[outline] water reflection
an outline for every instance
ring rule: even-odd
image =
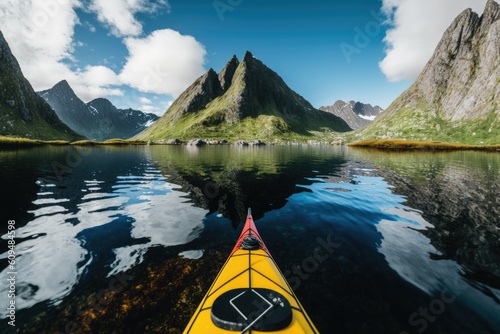
[[[405,196],[407,205],[419,210],[419,213],[412,212],[410,217],[416,224],[383,220],[376,226],[383,236],[379,251],[383,254],[391,267],[403,278],[426,293],[432,298],[437,298],[445,292],[456,303],[473,309],[491,324],[492,328],[497,328],[500,314],[500,207],[497,202],[500,197],[500,168],[498,156],[486,153],[464,152],[433,154],[383,153],[376,151],[355,150],[350,152],[351,156],[375,164],[379,174],[395,187],[394,192]],[[400,217],[406,216],[400,213]]]
[[[369,161],[375,165],[381,174],[394,188],[395,193],[405,196],[408,205],[421,211],[424,219],[435,227],[422,232],[442,254],[434,258],[455,260],[467,266],[469,270],[488,272],[500,278],[500,207],[498,199],[500,198],[500,161],[497,154],[476,152],[437,153],[431,154],[385,153],[361,150],[350,151],[353,158]]]
[[[68,174],[58,183],[55,175],[50,173],[51,159],[46,160],[50,164],[38,166],[43,171],[36,181],[27,179],[39,188],[25,217],[28,222],[23,227],[20,219],[17,231],[17,270],[20,274],[16,283],[18,291],[16,300],[17,310],[29,308],[41,301],[56,305],[69,294],[91,268],[104,264],[99,270],[105,277],[118,273],[140,263],[149,248],[157,245],[170,246],[188,243],[198,237],[203,228],[204,209],[197,208],[186,198],[187,193],[173,191],[174,185],[168,182],[158,169],[146,159],[141,151],[113,153],[113,160],[106,159],[109,151],[96,149],[78,166],[77,172]],[[6,317],[6,298],[2,298],[0,317]],[[0,288],[0,295],[7,295],[7,286],[2,284]],[[5,267],[1,274],[2,279],[6,277],[8,271]],[[51,161],[57,161],[61,157],[56,153]],[[0,258],[5,259],[7,254],[3,253]],[[109,178],[110,171],[115,175]]]
[[[257,148],[224,146],[201,149],[195,147],[185,148],[168,148],[156,146],[150,149],[151,158],[159,165],[164,174],[169,176],[169,181],[182,186],[183,191],[189,192],[193,201],[210,212],[218,212],[231,220],[235,226],[241,221],[245,219],[247,208],[251,206],[254,218],[259,220],[267,211],[278,210],[286,205],[288,196],[308,190],[301,185],[309,185],[315,182],[311,178],[335,176],[346,162],[343,156],[343,148],[335,147],[320,147],[302,146],[296,147],[284,146]]]
[[[22,331],[34,333],[46,330],[61,331],[71,320],[87,331],[92,331],[179,332],[185,324],[232,247],[248,207],[252,207],[259,229],[274,257],[291,282],[300,282],[296,292],[321,332],[364,333],[392,333],[419,331],[408,321],[411,314],[443,295],[454,300],[426,331],[439,333],[477,331],[493,334],[500,324],[499,225],[499,157],[494,155],[467,153],[440,155],[412,154],[391,154],[326,146],[243,148],[226,146],[200,148],[148,146],[129,148],[80,148],[71,154],[81,157],[62,174],[54,170],[54,162],[68,164],[66,148],[47,148],[0,155],[1,181],[14,195],[2,190],[2,214],[15,216],[19,235],[19,315],[24,319]],[[95,296],[114,276],[126,271],[131,273],[130,287],[96,310],[91,308]],[[314,271],[297,274],[297,268],[319,248],[318,237],[339,245]],[[5,260],[5,239],[3,235],[1,256]],[[6,271],[2,260],[0,279],[4,279]]]

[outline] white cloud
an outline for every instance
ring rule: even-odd
[[[65,61],[72,59],[73,48],[81,43],[74,40],[74,30],[79,21],[75,9],[81,7],[80,0],[55,0],[51,1],[39,0],[1,0],[0,5],[0,21],[2,25],[2,31],[25,75],[36,91],[50,88],[61,80],[66,79],[79,97],[86,101],[99,97],[124,94],[117,88],[111,88],[107,86],[120,84],[119,78],[112,70],[102,66],[88,66],[82,71],[72,71]]]
[[[54,84],[52,78],[57,77],[61,79],[66,78],[70,72],[66,66],[60,61],[71,56],[73,41],[74,27],[78,22],[78,17],[73,9],[78,6],[78,1],[56,1],[30,0],[26,1],[10,0],[1,0],[0,5],[0,20],[5,37],[21,66],[24,73],[35,88],[47,88]]]
[[[141,97],[140,100],[141,103],[146,104],[150,104],[153,102],[149,99],[144,97]]]
[[[390,81],[414,80],[419,74],[432,55],[444,32],[458,15],[467,8],[471,8],[478,13],[482,13],[487,0],[383,0],[382,9],[387,16],[392,27],[388,30],[385,40],[387,49],[386,56],[379,64],[382,71]]]
[[[111,88],[99,86],[94,86],[88,85],[84,83],[70,83],[70,84],[73,89],[78,97],[85,102],[88,102],[97,98],[113,96],[123,96],[124,92],[118,88]]]
[[[200,75],[206,71],[203,67],[206,54],[204,47],[191,36],[184,36],[174,30],[159,30],[143,38],[128,37],[123,40],[129,51],[121,74],[112,69],[120,60],[110,55],[111,63],[105,59],[99,64],[90,65],[77,69],[78,61],[74,59],[75,49],[83,44],[75,37],[75,26],[80,25],[92,31],[97,31],[89,22],[80,22],[76,10],[84,8],[83,4],[96,6],[100,5],[107,16],[102,18],[107,24],[121,34],[125,34],[128,28],[135,25],[135,14],[140,13],[154,15],[169,9],[168,0],[147,1],[143,0],[50,0],[0,0],[0,22],[2,31],[26,77],[37,91],[48,89],[63,79],[67,80],[77,95],[86,102],[99,97],[123,97],[124,92],[136,91],[125,86],[128,84],[145,92],[155,92],[177,96]],[[111,16],[122,12],[124,18],[131,18],[125,26],[115,27]],[[155,106],[158,113],[164,112],[164,107],[159,108],[157,103],[140,103],[145,106]],[[122,6],[123,10],[116,12],[114,6]],[[138,23],[140,27],[138,31],[142,31],[142,25]],[[137,98],[134,105],[139,105]],[[130,34],[136,34],[131,29]]]
[[[137,19],[135,15],[139,13],[145,13],[154,14],[156,13],[171,10],[167,0],[158,0],[154,1],[142,0],[91,0],[90,10],[94,11],[97,15],[99,20],[109,26],[113,34],[118,37],[131,36],[137,36],[141,34],[143,30],[142,24]]]
[[[87,66],[84,72],[79,73],[83,81],[89,85],[94,86],[100,86],[119,85],[120,83],[119,77],[116,74],[116,73],[107,67],[103,66]]]
[[[149,113],[156,113],[160,111],[158,107],[152,105],[146,104],[148,105],[141,105],[139,109],[144,112]]]
[[[144,112],[156,114],[156,115],[161,117],[170,106],[173,102],[173,100],[169,101],[164,101],[159,99],[157,95],[153,95],[152,99],[144,97],[140,97],[138,101],[138,109]]]
[[[145,38],[128,38],[124,40],[129,52],[129,56],[120,76],[121,81],[143,92],[151,93],[166,94],[176,97],[191,84],[194,80],[205,72],[203,65],[205,60],[206,52],[204,46],[191,36],[182,35],[178,32],[170,29],[156,31]]]

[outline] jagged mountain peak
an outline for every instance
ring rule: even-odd
[[[118,138],[127,139],[137,134],[152,123],[159,118],[156,115],[146,114],[136,110],[122,110],[115,107],[112,102],[105,98],[97,98],[88,103],[84,103],[75,93],[69,84],[66,80],[62,80],[50,89],[39,93],[52,107],[56,112],[61,120],[76,132],[81,134],[89,139],[96,140],[104,140],[112,138]]]
[[[204,108],[206,104],[222,94],[223,90],[220,83],[218,74],[211,68],[201,76],[177,98],[167,111],[173,114],[173,119],[176,120],[184,115]]]
[[[19,75],[23,75],[19,64],[17,60],[13,54],[8,43],[4,37],[3,33],[0,30],[0,60],[3,64],[7,65]]]
[[[41,95],[50,91],[53,94],[58,94],[65,98],[69,99],[73,99],[77,98],[77,96],[73,89],[70,85],[67,80],[61,80],[51,88],[47,90],[40,92]],[[83,100],[81,103],[84,104]]]
[[[0,30],[0,135],[17,136],[39,139],[65,139],[72,140],[80,137],[59,120],[53,109],[39,96],[34,92],[33,88],[29,82],[24,76],[17,60],[13,54],[2,32]]]
[[[117,112],[117,108],[113,105],[111,101],[105,98],[96,98],[88,103],[88,105],[94,107],[98,109],[103,108],[109,109],[114,111],[116,110]]]
[[[233,127],[238,128],[238,133],[252,131],[247,127],[239,127],[242,122],[246,122],[253,127],[257,121],[261,122],[258,128],[252,136],[258,136],[258,132],[262,132],[262,137],[272,136],[278,133],[294,132],[307,135],[312,130],[316,131],[328,127],[335,131],[350,131],[349,126],[342,120],[335,116],[316,109],[307,101],[288,87],[281,77],[247,51],[241,63],[234,55],[217,77],[210,70],[198,79],[180,95],[158,122],[140,134],[135,138],[148,140],[165,139],[180,137],[186,139],[199,133],[210,133],[214,136],[224,135],[219,131],[226,131]],[[234,135],[235,131],[229,131]]]
[[[72,90],[72,89],[67,80],[64,79],[62,80],[52,87],[55,88],[67,88]]]
[[[223,91],[227,91],[227,89],[231,86],[234,75],[239,64],[240,63],[236,55],[233,55],[233,56],[223,69],[219,74],[218,77]]]
[[[329,112],[343,119],[352,129],[356,130],[361,128],[371,123],[377,116],[383,112],[382,108],[378,106],[373,106],[370,104],[365,104],[358,101],[350,100],[352,101],[346,102],[341,100],[337,100],[333,105],[329,106],[323,106],[318,109]]]
[[[481,18],[481,28],[487,31],[492,24],[500,19],[500,5],[496,2],[493,0],[488,0],[486,7],[483,14]]]
[[[484,109],[487,99],[484,92],[495,88],[495,80],[490,84],[488,77],[492,78],[496,65],[500,59],[500,49],[496,45],[500,37],[500,29],[495,29],[500,17],[499,5],[492,0],[487,4],[484,14],[480,17],[470,9],[466,10],[456,18],[444,34],[432,57],[415,83],[408,91],[403,94],[402,101],[415,107],[419,104],[434,105],[445,119],[456,120],[474,118],[479,114],[483,115],[489,111]],[[396,107],[403,107],[397,103]],[[481,95],[485,96],[478,99]]]
[[[255,59],[255,58],[251,52],[250,51],[246,51],[246,52],[243,59],[244,61],[248,61],[254,59]]]
[[[436,140],[436,139],[480,144],[500,140],[500,6],[496,1],[489,0],[481,17],[470,9],[462,12],[450,25],[443,35],[431,58],[413,85],[394,101],[383,115],[363,131],[362,138],[391,138],[400,137],[414,139]]]

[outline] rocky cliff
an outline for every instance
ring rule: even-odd
[[[332,114],[313,108],[309,102],[289,88],[280,76],[255,57],[248,51],[241,62],[234,56],[219,74],[212,69],[198,79],[180,95],[160,120],[134,138],[145,140],[156,140],[176,137],[187,139],[195,137],[236,139],[267,138],[274,138],[278,136],[308,136],[313,131],[336,131],[343,132],[352,130],[343,120]]]
[[[364,104],[360,102],[351,101],[347,102],[341,100],[337,100],[333,105],[329,106],[323,106],[318,109],[329,112],[341,118],[354,130],[356,130],[368,125],[381,113],[384,112],[382,108],[378,106],[373,106],[369,104]]]
[[[81,138],[68,127],[60,121],[57,115],[47,103],[35,93],[31,85],[24,76],[18,63],[2,33],[0,31],[0,135],[7,136],[16,136],[28,138],[51,140],[58,139],[71,140]]]
[[[391,104],[383,115],[358,136],[364,138],[396,138],[444,140],[471,143],[500,143],[500,5],[493,0],[489,0],[481,17],[470,9],[463,11],[452,23],[444,34],[433,55],[413,85]]]
[[[40,96],[48,102],[55,111],[61,120],[76,132],[92,140],[106,140],[112,138],[119,138],[126,139],[131,137],[142,131],[153,122],[159,118],[155,115],[151,114],[144,114],[143,112],[131,109],[123,110],[116,108],[109,100],[101,98],[92,101],[86,104],[76,95],[66,80],[63,80],[50,89],[45,91],[39,92]]]

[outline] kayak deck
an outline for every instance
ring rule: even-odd
[[[229,257],[185,329],[184,333],[233,333],[237,331],[241,333],[318,333],[318,332],[276,264],[259,235],[249,212],[245,225],[239,239]],[[245,245],[249,240],[253,245]]]

